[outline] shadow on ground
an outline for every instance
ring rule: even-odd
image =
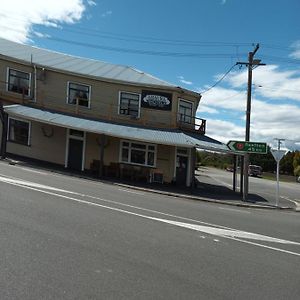
[[[111,184],[119,184],[134,188],[142,189],[146,189],[150,191],[171,194],[175,196],[190,196],[202,198],[209,200],[215,200],[233,202],[242,202],[242,197],[239,192],[234,192],[232,189],[225,186],[211,183],[210,177],[205,174],[198,175],[195,179],[195,184],[191,187],[179,186],[175,184],[163,184],[142,182],[123,180],[119,178],[114,178],[106,177],[101,179],[91,175],[90,173],[68,170],[61,166],[54,164],[11,155],[8,161],[11,164],[21,165],[38,169],[44,169],[62,174],[84,178],[98,181],[102,181]],[[255,194],[249,194],[248,202],[255,203],[262,203],[266,204],[269,202],[264,198]],[[12,159],[18,159],[15,161]]]

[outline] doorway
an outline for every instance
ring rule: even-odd
[[[69,129],[68,132],[67,137],[66,158],[65,167],[69,168],[73,170],[82,171],[84,170],[85,144],[85,132],[71,129]]]
[[[187,179],[188,161],[188,157],[186,156],[178,155],[177,153],[176,164],[176,183],[180,185],[186,185]]]

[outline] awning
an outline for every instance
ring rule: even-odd
[[[197,148],[219,152],[224,152],[231,153],[231,152],[226,145],[205,135],[188,133],[177,130],[167,129],[152,129],[144,127],[131,125],[124,125],[110,122],[76,117],[73,116],[47,110],[39,109],[21,105],[10,105],[4,107],[4,111],[10,116],[16,117],[47,124],[72,129],[115,137],[125,139],[133,140],[150,143],[181,147],[192,148]]]

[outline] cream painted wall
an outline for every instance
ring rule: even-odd
[[[36,122],[31,122],[31,133],[30,146],[22,145],[7,141],[7,152],[12,153],[23,156],[37,159],[50,162],[59,164],[64,166],[65,160],[66,132],[66,129],[61,127],[51,126]],[[49,137],[45,136],[43,133],[49,134],[53,131],[53,136]],[[42,127],[44,127],[44,133],[43,132]]]

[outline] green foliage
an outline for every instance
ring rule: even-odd
[[[201,151],[197,151],[197,165],[206,166],[216,167],[217,168],[224,169],[231,165],[233,165],[233,157],[232,155],[224,154],[220,154],[211,152]]]
[[[294,175],[296,176],[300,176],[300,165],[298,165],[294,170]]]
[[[300,151],[296,151],[295,153],[294,151],[293,166],[295,170],[299,165],[300,167]]]
[[[267,154],[263,155],[264,154],[250,154],[250,164],[257,165],[261,166],[264,172],[274,172],[276,169],[276,163],[270,151],[270,147],[268,147],[268,151]]]
[[[280,169],[281,173],[286,174],[292,175],[294,171],[293,162],[295,152],[289,152],[281,159],[280,164]]]
[[[204,166],[210,166],[222,169],[224,169],[230,166],[233,166],[233,155],[229,154],[221,154],[204,151],[197,151],[197,164]],[[300,161],[300,151],[292,151],[294,152],[289,152],[281,159],[280,164],[280,172],[289,175],[297,175],[299,173]],[[270,172],[272,173],[276,171],[276,162],[272,155],[270,151],[270,147],[268,147],[268,151],[266,155],[260,154],[250,154],[250,164],[257,165],[261,166],[264,172]]]

